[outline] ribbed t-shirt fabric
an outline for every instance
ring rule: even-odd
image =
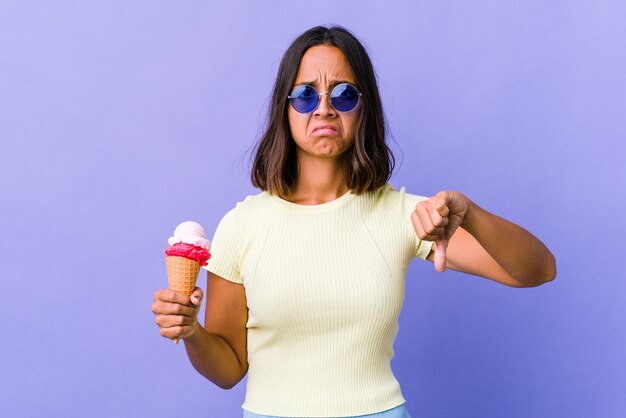
[[[369,414],[387,410],[406,402],[392,370],[393,345],[399,329],[398,318],[404,301],[406,270],[414,257],[426,259],[433,242],[419,240],[414,230],[410,216],[416,204],[427,197],[410,194],[387,184],[376,190],[357,195],[350,191],[333,201],[316,205],[303,205],[290,202],[264,192],[246,197],[222,218],[212,238],[211,257],[205,269],[225,279],[245,286],[248,310],[247,333],[248,377],[244,409],[262,415],[297,417],[339,417]]]

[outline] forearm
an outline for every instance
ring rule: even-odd
[[[556,264],[554,256],[543,243],[529,232],[519,226],[486,211],[470,201],[467,213],[461,226],[470,233],[507,273],[519,281],[528,284],[529,286],[538,285],[554,279],[556,275]]]
[[[245,374],[242,369],[236,355],[228,343],[218,335],[212,334],[207,331],[198,323],[196,323],[196,330],[192,336],[183,339],[188,356],[193,366],[199,373],[212,382],[223,389],[229,389],[233,387],[242,379]]]

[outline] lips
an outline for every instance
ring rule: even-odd
[[[324,124],[316,127],[314,129],[312,133],[315,136],[334,135],[339,133],[339,128],[334,125],[328,124]]]

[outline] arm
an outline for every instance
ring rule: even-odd
[[[204,327],[197,326],[197,331],[189,338],[184,339],[186,351],[192,364],[197,371],[211,381],[224,389],[230,389],[243,379],[248,370],[247,353],[247,330],[246,326],[248,313],[244,285],[233,283],[209,272],[207,276],[207,297]]]
[[[534,287],[552,280],[556,277],[556,265],[554,257],[541,241],[524,229],[479,207],[459,192],[441,192],[426,201],[420,202],[421,208],[416,207],[417,216],[413,217],[416,232],[420,231],[426,238],[421,238],[435,241],[434,248],[426,259],[435,262],[438,250],[445,266],[455,270],[487,278],[512,287]],[[421,225],[415,225],[417,218]]]
[[[156,321],[161,329],[161,336],[172,339],[178,337],[183,339],[188,356],[194,368],[211,382],[224,389],[230,389],[243,379],[248,370],[246,341],[247,335],[247,309],[244,289],[242,285],[229,282],[209,272],[207,280],[207,300],[204,327],[200,326],[196,318],[202,300],[202,291],[198,287],[191,297],[166,289],[156,292],[152,309],[156,316]]]

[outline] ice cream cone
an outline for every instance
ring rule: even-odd
[[[186,221],[179,224],[174,231],[174,235],[167,240],[171,247],[165,248],[167,273],[168,277],[169,288],[173,290],[189,296],[194,292],[196,286],[196,282],[201,266],[208,266],[207,261],[211,258],[210,249],[211,243],[206,239],[206,235],[201,225],[196,222],[190,221]],[[176,345],[180,339],[175,338]]]
[[[177,256],[166,256],[166,264],[168,280],[168,287],[171,289],[186,295],[191,295],[195,289],[196,285],[196,281],[200,270],[200,265],[197,261]]]
[[[168,287],[173,290],[187,295],[191,295],[195,289],[196,285],[196,281],[200,270],[200,265],[197,261],[177,256],[166,256],[166,264],[168,280]],[[180,339],[175,338],[176,345]]]

